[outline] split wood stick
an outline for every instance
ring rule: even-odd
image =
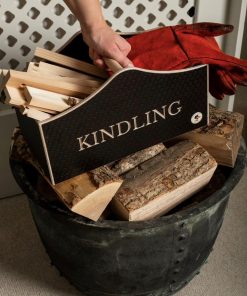
[[[11,87],[6,86],[4,90],[5,94],[5,99],[4,103],[7,104],[14,105],[12,106],[21,107],[19,106],[25,107],[27,106],[27,102],[24,95],[23,88],[19,88]],[[32,108],[54,115],[58,113],[57,111],[47,109],[47,108],[38,107],[34,106],[31,106]],[[71,102],[70,105],[71,106],[72,106]]]
[[[177,140],[186,139],[191,140],[198,143],[206,149],[216,160],[220,164],[225,166],[234,167],[240,145],[240,142],[243,128],[244,118],[242,114],[235,112],[224,111],[216,108],[210,105],[209,114],[209,125],[184,134],[176,138]]]
[[[39,72],[39,63],[37,62],[29,62],[28,64],[27,62],[27,67],[26,72],[31,73],[35,73]]]
[[[108,77],[106,72],[105,71],[100,69],[95,66],[85,62],[57,53],[41,48],[37,48],[35,51],[34,56],[54,63],[63,66],[73,69],[99,77],[103,78],[107,78]]]
[[[61,80],[54,78],[49,77],[49,79],[45,79],[37,75],[33,75],[32,73],[22,72],[10,70],[6,76],[7,80],[7,86],[12,86],[18,88],[23,85],[27,85],[33,87],[39,88],[45,90],[62,94],[74,97],[83,98],[95,91],[96,89],[95,87],[91,87],[70,83],[65,80]]]
[[[23,90],[19,88],[15,87],[5,86],[4,90],[5,96],[6,97],[4,103],[7,104],[13,105],[15,106],[26,105],[27,102],[26,101],[23,92]]]
[[[166,149],[164,145],[165,144],[160,143],[160,144],[155,145],[142,150],[128,156],[118,161],[113,163],[111,166],[111,170],[113,170],[117,175],[121,175],[135,168],[146,161],[154,157]]]
[[[123,219],[131,221],[136,221],[150,219],[162,215],[167,212],[199,190],[209,182],[217,166],[217,164],[213,157],[203,148],[199,145],[189,141],[183,141],[169,148],[154,158],[145,162],[142,168],[134,178],[127,179],[114,197],[112,203],[113,210]]]
[[[24,90],[24,94],[28,104],[32,106],[44,108],[51,110],[58,111],[56,112],[61,112],[70,108],[71,106],[69,102],[69,96],[63,95],[56,93],[27,86],[25,86],[23,90]]]
[[[47,113],[53,115],[57,115],[59,112],[45,108],[33,106],[31,105],[26,105],[23,107],[30,107],[37,110]]]
[[[88,173],[84,173],[80,175],[55,185],[51,184],[47,177],[45,177],[37,161],[33,156],[29,148],[20,131],[21,130],[17,130],[13,137],[13,142],[11,152],[11,156],[15,158],[17,157],[23,161],[27,161],[37,170],[56,193],[59,199],[72,211],[83,216],[95,221],[98,220],[113,197],[121,185],[123,180],[113,172],[106,166],[103,166]]]
[[[51,79],[55,79],[61,81],[61,82],[63,81],[68,83],[72,83],[81,86],[91,87],[96,89],[100,87],[103,83],[101,79],[101,81],[96,79],[87,79],[83,77],[68,77],[56,75],[48,71],[28,71],[28,73],[33,73],[36,77],[40,77],[42,78],[45,76],[43,75],[50,77]]]
[[[91,80],[101,82],[101,85],[106,80],[98,78],[97,77],[81,73],[82,72],[77,72],[66,68],[51,64],[43,62],[36,63],[30,62],[27,71],[30,72],[36,72],[44,74],[48,74],[50,75],[71,78],[76,78],[80,79]]]
[[[28,117],[32,118],[38,121],[42,121],[48,119],[52,117],[52,115],[41,111],[31,107],[21,106],[20,107],[20,112]]]

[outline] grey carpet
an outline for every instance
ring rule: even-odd
[[[0,296],[77,296],[81,295],[78,291],[69,284],[50,263],[49,259],[40,241],[32,220],[25,195],[14,197],[0,200]],[[230,201],[222,228],[215,245],[213,253],[209,257],[208,262],[202,269],[200,274],[181,291],[176,296],[247,296],[247,220],[247,171],[239,184],[232,193]]]

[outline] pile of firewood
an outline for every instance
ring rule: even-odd
[[[37,120],[44,120],[49,118],[54,115],[64,111],[80,102],[100,87],[104,83],[108,76],[106,72],[91,64],[81,61],[50,51],[38,47],[35,52],[34,57],[42,60],[41,62],[29,62],[26,72],[11,70],[0,70],[0,92],[4,92],[5,96],[4,103],[16,106],[21,110],[21,113]]]
[[[238,113],[221,111],[210,105],[209,112],[209,125],[182,135],[164,144],[159,144],[135,153],[120,160],[54,185],[46,178],[19,130],[15,133],[12,148],[12,157],[18,157],[34,166],[40,173],[56,193],[60,200],[71,210],[97,222],[107,207],[122,219],[132,221],[150,219],[164,214],[199,190],[209,182],[218,164],[233,167],[236,159],[240,143],[244,117]],[[0,91],[5,93],[4,102],[15,106],[24,114],[37,120],[44,120],[77,104],[99,88],[107,78],[107,73],[93,65],[42,49],[38,48],[35,53],[35,57],[45,60],[38,63],[29,63],[26,73],[10,70],[1,72],[0,81]],[[118,65],[110,65],[113,72],[119,70]]]
[[[133,221],[150,219],[164,214],[201,189],[209,182],[218,164],[222,164],[232,167],[235,162],[240,143],[240,139],[243,125],[243,116],[238,113],[220,111],[210,107],[210,124],[206,127],[183,135],[167,144],[169,148],[166,148],[162,143],[135,153],[120,160],[54,185],[45,177],[39,165],[31,153],[20,131],[14,134],[11,157],[18,157],[34,166],[56,193],[59,199],[72,211],[95,221],[102,219],[106,209],[110,210],[121,219]],[[191,139],[200,143],[196,143],[186,139]]]

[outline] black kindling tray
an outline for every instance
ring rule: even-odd
[[[37,121],[23,115],[17,110],[17,116],[23,134],[29,145],[32,152],[52,184],[55,184],[118,159],[155,144],[163,142],[176,136],[207,124],[208,120],[208,65],[204,65],[177,71],[152,71],[135,68],[126,68],[111,76],[100,88],[81,103],[45,121]]]

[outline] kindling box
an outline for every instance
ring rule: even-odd
[[[204,65],[183,70],[175,71],[151,71],[135,68],[124,69],[110,77],[103,86],[81,103],[68,110],[45,121],[37,121],[22,115],[17,109],[17,115],[22,132],[29,145],[31,150],[49,179],[54,184],[113,161],[140,150],[205,125],[208,123],[208,67]]]

